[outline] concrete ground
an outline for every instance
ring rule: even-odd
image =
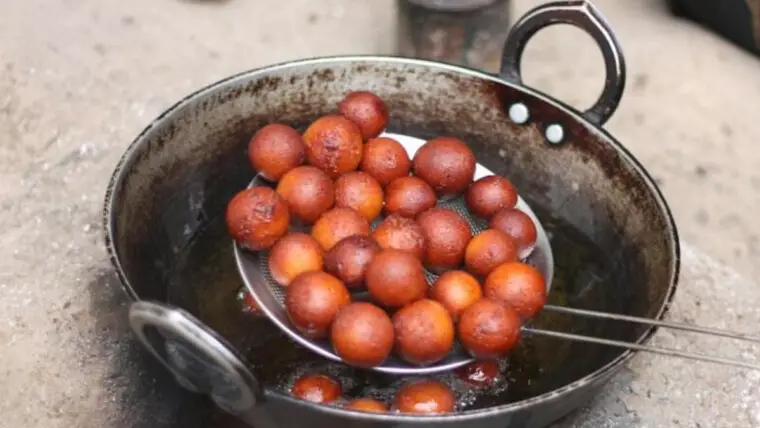
[[[394,48],[394,3],[390,0],[279,0],[194,2],[174,0],[6,0],[0,1],[0,184],[0,344],[0,427],[89,427],[116,426],[107,406],[116,399],[103,387],[107,350],[97,349],[97,336],[116,331],[117,319],[96,322],[87,284],[107,267],[101,241],[99,214],[107,178],[127,144],[151,119],[189,91],[241,70],[296,58],[345,53],[392,53]],[[669,17],[660,0],[596,0],[621,38],[628,65],[629,83],[621,106],[607,126],[642,162],[661,183],[687,245],[685,276],[676,318],[739,329],[759,323],[760,292],[753,281],[760,279],[760,222],[754,221],[760,206],[760,159],[757,96],[760,92],[760,61],[696,26]],[[701,426],[724,427],[760,426],[760,409],[757,405],[758,378],[740,372],[648,358],[637,358],[620,389],[612,389],[602,403],[612,410],[591,415],[611,427]],[[527,82],[581,108],[591,103],[602,86],[602,60],[588,37],[567,28],[553,28],[539,34],[527,50]],[[732,356],[754,357],[756,348],[701,346],[729,351]],[[538,0],[515,0],[516,15],[534,5]],[[661,335],[663,343],[676,339]]]

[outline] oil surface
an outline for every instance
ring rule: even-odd
[[[354,369],[322,358],[292,342],[267,320],[244,313],[236,296],[242,285],[234,261],[232,244],[221,216],[213,219],[195,236],[176,265],[169,288],[169,302],[187,309],[228,340],[245,358],[265,386],[287,392],[294,379],[307,371],[323,371],[331,373],[343,382],[344,399],[372,397],[389,402],[399,385],[415,378],[387,375],[367,370]],[[522,400],[556,389],[593,371],[619,355],[620,351],[599,346],[541,337],[523,337],[522,344],[500,363],[501,378],[488,389],[478,389],[465,384],[451,372],[432,376],[453,387],[458,399],[458,410],[469,410]],[[549,236],[555,257],[555,275],[548,303],[597,310],[618,311],[626,297],[614,292],[609,283],[615,276],[616,262],[571,226],[533,207]],[[561,331],[612,337],[621,329],[612,321],[585,319],[546,311],[531,321],[531,326]]]

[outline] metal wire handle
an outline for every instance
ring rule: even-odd
[[[596,337],[555,331],[524,327],[522,332],[531,334],[581,342],[598,344],[658,354],[668,356],[708,362],[754,370],[760,370],[760,364],[752,363],[747,361],[684,351],[670,348],[664,348]],[[685,331],[719,337],[745,341],[760,344],[760,337],[752,336],[746,334],[724,330],[659,320],[616,314],[551,305],[545,305],[543,310],[580,316],[636,323],[670,329]]]

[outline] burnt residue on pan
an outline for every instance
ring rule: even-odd
[[[318,117],[336,111],[338,102],[349,90],[370,89],[386,101],[390,114],[389,131],[427,138],[446,134],[467,141],[484,167],[509,177],[551,232],[557,267],[551,299],[553,303],[647,317],[655,317],[672,296],[678,261],[675,230],[666,207],[644,172],[610,136],[576,120],[578,116],[542,99],[479,74],[424,62],[357,58],[352,59],[307,61],[234,76],[188,97],[151,125],[125,155],[110,191],[113,195],[113,244],[134,294],[143,298],[169,300],[201,318],[243,352],[260,371],[266,384],[275,388],[296,362],[315,358],[291,344],[263,320],[252,320],[234,312],[234,294],[241,283],[235,270],[231,244],[220,219],[230,197],[254,177],[244,152],[250,135],[267,123],[283,122],[301,129]],[[555,389],[590,373],[625,353],[616,349],[531,337],[513,357],[515,386],[473,407],[512,402]],[[624,340],[637,340],[646,328],[545,313],[536,321],[537,325]],[[558,122],[565,127],[565,143],[557,147],[548,146],[543,135],[545,125]],[[507,110],[514,101],[524,103],[530,111],[530,123],[521,126],[510,121]],[[374,384],[383,384],[376,373],[366,377]]]

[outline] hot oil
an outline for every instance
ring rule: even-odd
[[[372,397],[391,404],[398,386],[418,378],[387,375],[369,370],[359,370],[327,360],[295,344],[267,320],[244,312],[236,296],[243,284],[235,266],[232,243],[226,232],[223,216],[218,216],[199,231],[183,253],[176,266],[169,289],[169,302],[189,310],[222,336],[243,355],[264,385],[287,393],[295,379],[306,372],[321,371],[329,373],[343,381],[344,399]],[[599,367],[614,356],[605,348],[540,337],[524,337],[519,347],[499,363],[501,373],[496,382],[487,388],[474,387],[450,372],[432,376],[450,386],[457,396],[459,411],[477,409],[518,401],[550,391],[575,380]],[[611,276],[614,265],[605,253],[571,226],[533,207],[550,238],[555,258],[555,273],[549,303],[593,308],[615,299],[603,285],[605,279]],[[607,329],[606,321],[584,319],[546,311],[531,322],[532,326],[585,334],[596,334]]]

